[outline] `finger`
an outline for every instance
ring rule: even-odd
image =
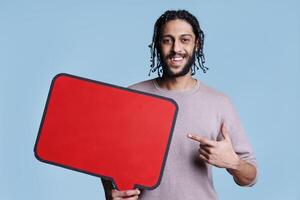
[[[205,151],[209,154],[212,154],[213,152],[213,147],[205,145],[200,145],[202,144],[198,145],[201,147],[199,148]]]
[[[119,191],[115,189],[113,189],[112,192],[112,197],[126,197],[135,195],[139,195],[140,193],[141,192],[137,189],[133,190],[129,190]]]
[[[211,146],[209,145],[203,144],[199,144],[199,147],[202,148],[211,148]]]
[[[131,197],[125,198],[122,199],[126,200],[137,200],[138,199],[138,195],[136,195]]]
[[[207,158],[201,154],[199,156],[200,159],[208,163],[209,162]]]
[[[207,158],[201,154],[199,156],[200,159],[211,165],[212,165],[216,166],[213,160],[212,160],[208,158]]]
[[[222,126],[221,130],[222,134],[222,135],[226,141],[227,140],[230,139],[229,134],[226,127],[225,123],[223,121]]]
[[[199,155],[203,155],[206,159],[209,159],[209,153],[202,149],[200,149],[197,151],[201,154]]]
[[[201,143],[202,144],[211,146],[215,146],[215,141],[210,140],[204,137],[196,135],[188,134],[188,136],[187,134],[188,138],[192,139]]]

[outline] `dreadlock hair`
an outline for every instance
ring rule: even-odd
[[[151,55],[150,63],[151,62],[149,74],[148,74],[150,77],[151,72],[153,73],[157,71],[159,78],[163,72],[161,60],[160,49],[160,39],[163,28],[166,23],[172,20],[180,19],[185,21],[189,23],[192,27],[196,38],[196,41],[198,41],[199,48],[196,52],[196,56],[198,63],[194,62],[192,66],[192,74],[193,76],[200,67],[205,74],[208,69],[208,68],[204,66],[205,60],[204,54],[203,52],[204,38],[204,34],[200,27],[199,23],[196,17],[192,15],[192,14],[185,10],[168,10],[158,18],[155,24],[152,42],[149,46]]]

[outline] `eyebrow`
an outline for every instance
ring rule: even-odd
[[[182,37],[188,36],[193,37],[191,34],[183,34],[179,36]],[[163,38],[165,37],[169,37],[173,38],[173,36],[168,34],[166,35],[164,35]]]

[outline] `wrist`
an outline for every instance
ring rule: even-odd
[[[234,158],[230,165],[230,166],[227,167],[227,169],[231,174],[234,173],[234,172],[239,170],[241,165],[243,164],[242,160],[240,159],[238,155],[235,154]]]

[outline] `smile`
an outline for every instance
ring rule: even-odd
[[[170,58],[173,63],[178,64],[182,62],[184,58],[181,56],[176,56],[171,58]]]
[[[172,57],[172,59],[171,57],[172,61],[180,61],[184,58],[182,57]]]

